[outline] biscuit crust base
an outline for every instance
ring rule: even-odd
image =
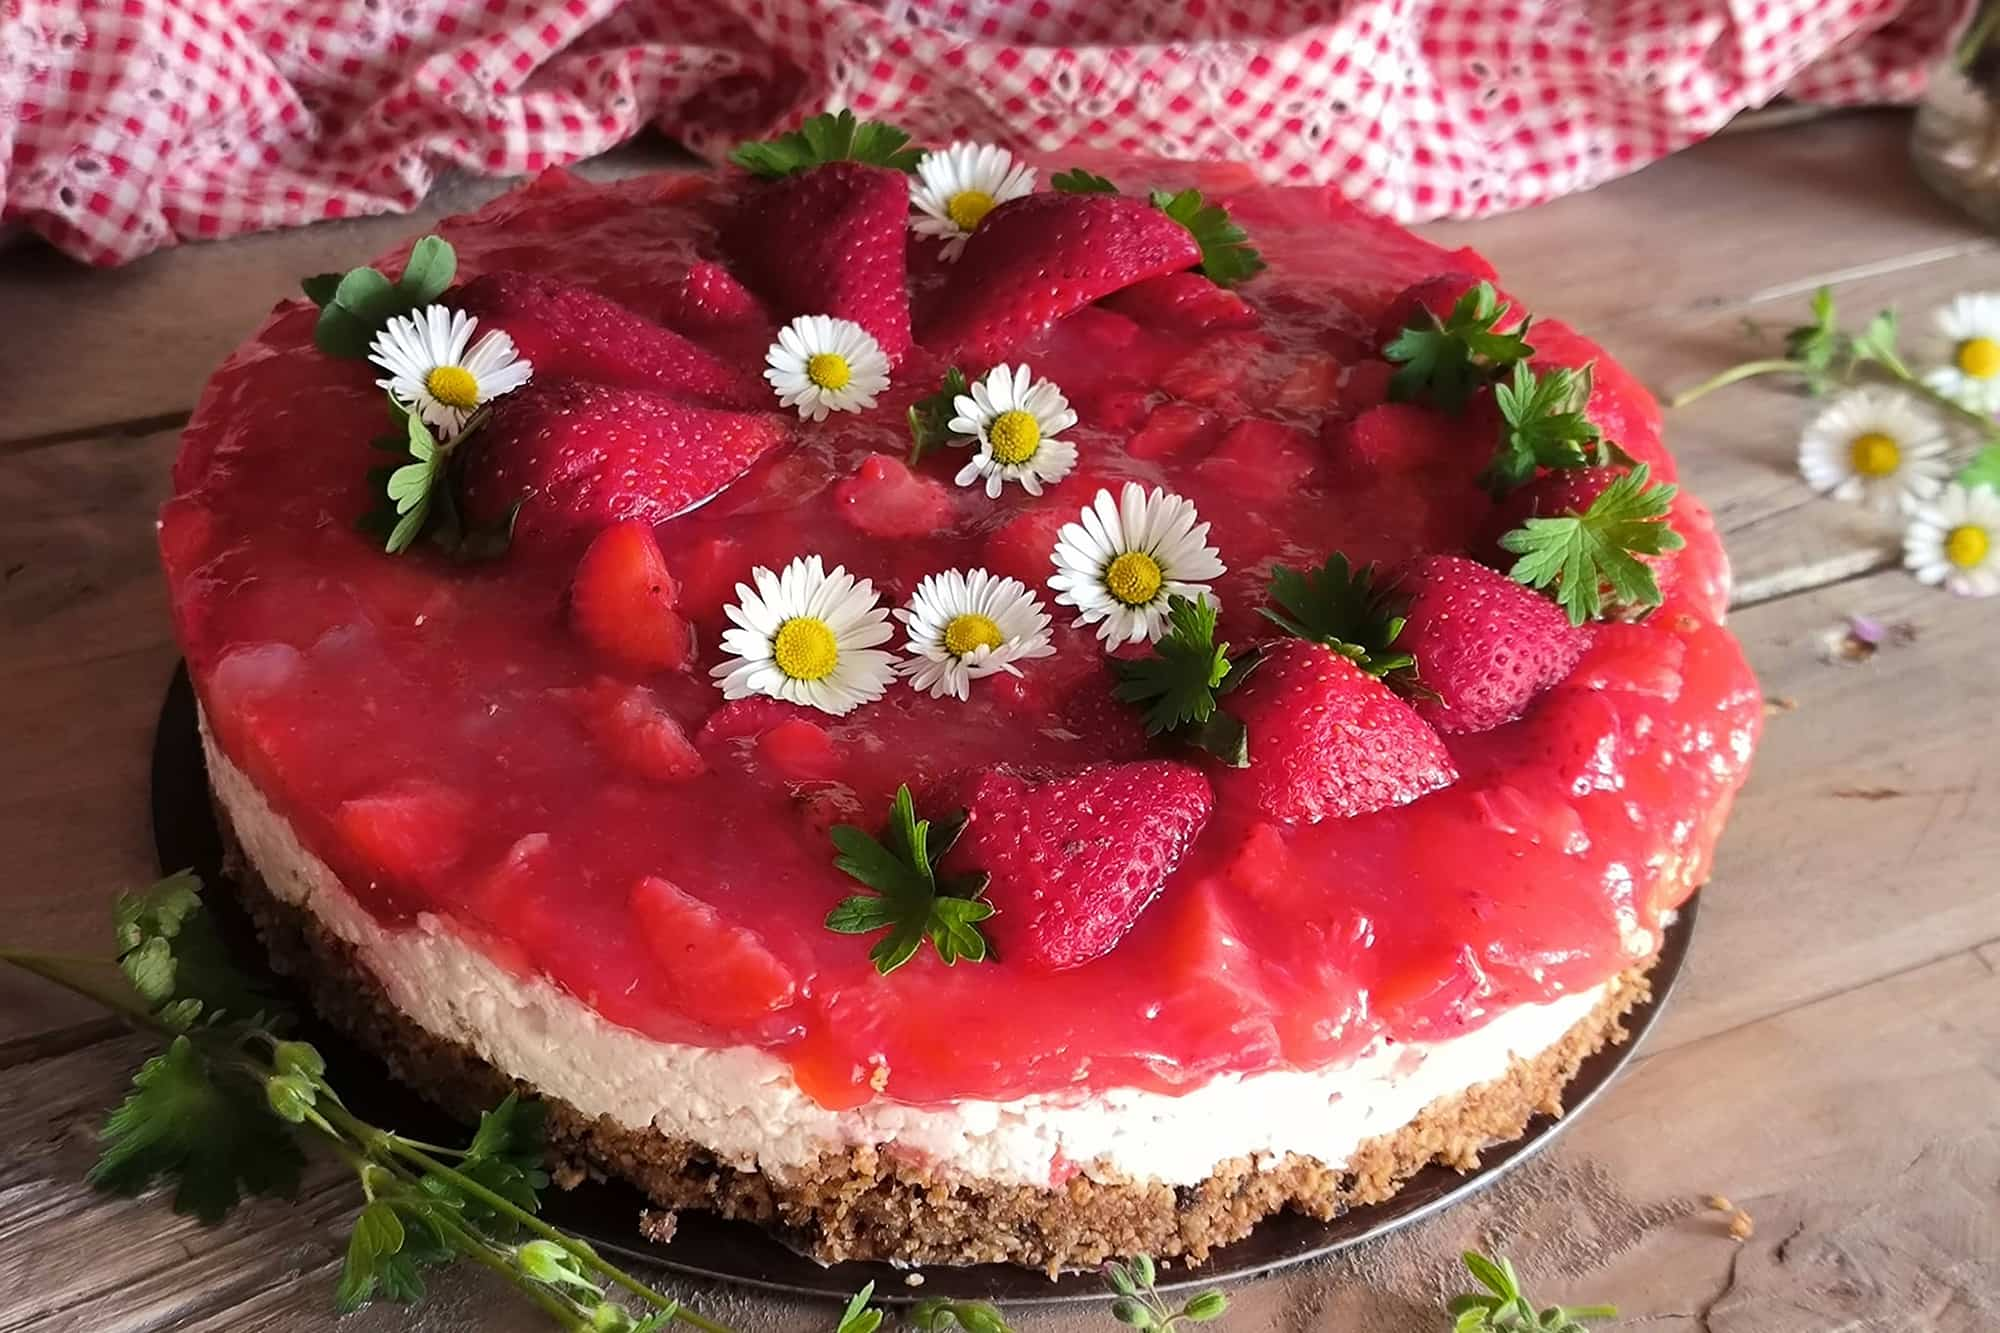
[[[1370,1139],[1339,1169],[1297,1154],[1260,1164],[1248,1157],[1228,1160],[1199,1185],[1174,1186],[1156,1180],[1075,1178],[1054,1189],[963,1179],[864,1146],[833,1155],[781,1179],[726,1164],[694,1142],[584,1114],[560,1099],[545,1097],[552,1172],[566,1186],[593,1175],[625,1179],[663,1210],[634,1223],[662,1240],[672,1233],[672,1209],[704,1210],[757,1223],[822,1261],[866,1259],[935,1264],[1010,1263],[1056,1272],[1141,1253],[1198,1262],[1282,1209],[1328,1220],[1350,1207],[1387,1200],[1417,1170],[1434,1161],[1471,1171],[1488,1145],[1518,1137],[1535,1114],[1561,1115],[1563,1090],[1585,1057],[1626,1038],[1622,1016],[1649,996],[1649,962],[1624,973],[1599,1005],[1553,1046],[1530,1061],[1515,1060],[1505,1077],[1438,1099],[1398,1131]],[[472,1119],[518,1085],[469,1049],[436,1037],[400,1013],[354,950],[305,910],[275,898],[238,849],[225,813],[218,810],[228,846],[227,870],[278,971],[300,981],[318,1015],[384,1060],[398,1079],[460,1118]]]

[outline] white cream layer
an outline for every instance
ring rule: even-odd
[[[1156,1178],[1171,1184],[1196,1184],[1231,1157],[1273,1159],[1294,1152],[1340,1166],[1364,1140],[1402,1128],[1432,1101],[1506,1074],[1511,1058],[1532,1059],[1586,1016],[1610,985],[1504,1013],[1472,1033],[1431,1044],[1375,1043],[1341,1068],[1226,1075],[1177,1096],[1135,1088],[916,1107],[879,1100],[843,1113],[825,1109],[800,1091],[783,1060],[753,1047],[710,1049],[658,1041],[613,1024],[549,981],[516,977],[495,964],[445,920],[425,913],[410,928],[386,929],[371,917],[214,744],[203,726],[210,778],[248,857],[277,897],[308,912],[355,949],[401,1011],[434,1035],[469,1048],[496,1067],[585,1113],[695,1141],[736,1166],[753,1167],[780,1179],[828,1154],[867,1144],[938,1161],[967,1176],[1047,1187],[1062,1162],[1095,1177]]]

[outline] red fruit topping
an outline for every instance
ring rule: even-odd
[[[648,688],[607,679],[568,693],[574,709],[600,751],[626,773],[654,783],[677,783],[699,775],[707,766],[679,723],[665,708],[658,695]]]
[[[1103,304],[1142,323],[1157,323],[1189,331],[1255,327],[1259,321],[1257,314],[1242,298],[1200,274],[1181,272],[1145,279],[1107,297]]]
[[[1219,418],[1208,409],[1194,404],[1169,402],[1153,410],[1143,427],[1128,440],[1127,451],[1134,457],[1154,459],[1177,455],[1194,443],[1208,438],[1219,426]]]
[[[1248,801],[1268,815],[1295,822],[1354,816],[1403,804],[1456,781],[1457,772],[1439,737],[1409,706],[1375,678],[1327,648],[1300,640],[1285,640],[1267,646],[1261,663],[1225,704],[1248,730],[1251,762],[1247,768],[1221,770],[1217,779],[1227,799]]]
[[[753,562],[741,543],[729,538],[711,537],[703,539],[685,552],[680,561],[679,605],[683,614],[692,619],[715,615],[733,598],[735,584],[749,581]]]
[[[424,885],[459,862],[467,852],[473,809],[469,798],[433,782],[409,778],[381,792],[342,801],[334,815],[340,833],[367,863],[410,885]]]
[[[1372,407],[1329,429],[1328,440],[1340,469],[1350,477],[1371,478],[1384,474],[1413,474],[1420,473],[1474,476],[1493,453],[1493,436],[1475,431],[1464,418],[1421,405],[1391,402]]]
[[[666,324],[694,336],[741,333],[746,330],[765,330],[774,322],[754,294],[723,266],[702,260],[691,265],[681,281],[668,287],[662,297],[660,313]]]
[[[1298,363],[1296,367],[1278,386],[1273,402],[1277,407],[1300,411],[1314,411],[1327,409],[1339,403],[1343,396],[1342,387],[1347,377],[1347,368],[1333,356],[1312,356]]]
[[[814,313],[857,322],[875,338],[893,362],[911,345],[906,258],[909,179],[900,172],[855,162],[830,162],[753,188],[723,236],[746,282],[766,297],[780,321]]]
[[[776,722],[757,737],[757,752],[762,760],[785,778],[804,780],[834,777],[843,770],[843,764],[830,735],[819,724],[800,718],[792,718]]]
[[[634,885],[629,902],[639,931],[660,971],[661,992],[697,1021],[721,1028],[755,1020],[794,1003],[798,988],[791,972],[765,945],[757,932],[727,919],[716,907],[696,898],[666,879],[649,875]]]
[[[588,645],[614,664],[644,671],[677,670],[693,656],[693,637],[687,622],[675,611],[677,591],[649,523],[634,519],[614,524],[595,537],[579,562],[570,590],[570,624]]]
[[[723,703],[710,714],[696,734],[696,743],[704,749],[747,737],[755,738],[783,723],[796,720],[809,722],[820,715],[808,707],[762,696],[755,695]]]
[[[789,438],[784,418],[768,413],[749,414],[689,406],[659,394],[577,381],[539,378],[498,401],[490,421],[473,439],[474,451],[465,465],[463,497],[469,518],[482,523],[498,522],[516,501],[527,495],[516,526],[516,538],[525,541],[579,527],[597,528],[631,517],[657,523],[712,497],[757,459]]]
[[[1145,754],[1149,746],[1142,709],[1115,696],[1113,692],[1119,680],[1108,671],[1095,669],[1075,686],[1063,704],[1060,722],[1063,728],[1086,740],[1111,759],[1135,759]]]
[[[980,564],[993,573],[1011,577],[1047,597],[1046,583],[1054,571],[1052,556],[1061,527],[1078,519],[1084,505],[1096,493],[1097,483],[1075,484],[1076,477],[1064,479],[1073,499],[1050,498],[1021,513],[996,530],[985,541]]]
[[[1272,502],[1296,493],[1315,469],[1317,458],[1311,437],[1291,426],[1273,421],[1254,418],[1238,422],[1197,470],[1202,477],[1228,493],[1250,500]]]
[[[1001,963],[1057,969],[1083,964],[1112,950],[1162,888],[1205,824],[1213,806],[1213,792],[1200,770],[1174,761],[1147,761],[1051,771],[1000,767],[959,773],[943,780],[926,809],[967,811],[966,829],[940,867],[955,873],[980,869],[992,876],[986,895],[997,911],[982,927]]]
[[[1453,556],[1433,556],[1408,564],[1399,575],[1398,593],[1409,598],[1405,625],[1395,647],[1416,657],[1419,679],[1439,697],[1417,699],[1417,712],[1444,734],[1483,732],[1519,717],[1539,694],[1569,673],[1589,642],[1551,600],[1473,560]]]
[[[1605,690],[1645,695],[1671,702],[1681,696],[1688,646],[1679,636],[1648,625],[1610,621],[1585,627],[1590,645],[1559,687],[1564,689]]]
[[[1203,341],[1161,374],[1159,384],[1162,390],[1174,396],[1194,402],[1219,403],[1237,389],[1249,390],[1251,378],[1262,369],[1267,345],[1263,335],[1236,332]]]
[[[951,489],[939,480],[914,473],[903,460],[886,454],[873,454],[864,459],[854,475],[837,483],[832,491],[840,515],[861,532],[880,538],[906,538],[934,535],[951,519]]]
[[[475,340],[489,327],[506,331],[521,355],[531,362],[536,380],[567,377],[656,391],[674,397],[725,407],[756,408],[772,401],[768,388],[756,374],[749,373],[588,288],[535,274],[500,270],[471,280],[450,295],[453,304],[478,318]]]
[[[1428,278],[1407,288],[1392,301],[1377,323],[1375,333],[1377,347],[1385,347],[1398,336],[1425,311],[1442,321],[1448,317],[1458,300],[1485,279],[1473,273],[1451,272]],[[1510,308],[1494,327],[1503,332],[1521,324],[1523,313],[1518,305],[1502,291],[1498,296],[1501,304]]]
[[[954,272],[938,294],[921,339],[940,354],[983,362],[994,361],[1072,311],[1144,279],[1192,268],[1201,261],[1199,247],[1185,229],[1143,200],[1121,196],[1043,193],[1017,198],[994,209],[968,241]]]

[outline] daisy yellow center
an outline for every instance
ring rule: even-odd
[[[1956,349],[1956,361],[1959,369],[1967,376],[1982,380],[1990,379],[2000,375],[2000,341],[1986,337],[1975,337],[1960,342]]]
[[[954,225],[963,231],[970,232],[977,228],[997,203],[990,193],[978,189],[966,189],[953,194],[947,202],[945,212]]]
[[[1857,436],[1850,442],[1850,461],[1855,472],[1865,477],[1881,477],[1891,475],[1898,469],[1901,459],[1901,450],[1897,441],[1887,434],[1870,431]]]
[[[852,378],[852,369],[846,358],[836,353],[822,352],[810,357],[806,365],[806,376],[815,385],[824,390],[837,391],[847,386]]]
[[[1137,606],[1148,604],[1156,597],[1163,582],[1163,572],[1155,559],[1144,552],[1130,551],[1117,556],[1106,569],[1103,581],[1109,592],[1118,600],[1126,605]]]
[[[1979,566],[1986,558],[1992,546],[1991,534],[1984,528],[1972,525],[1962,525],[1949,530],[1944,545],[1945,555],[1952,564],[1963,570]]]
[[[446,406],[468,411],[478,406],[478,385],[476,377],[461,366],[446,365],[433,368],[426,377],[425,386],[430,396]]]
[[[825,622],[813,617],[794,617],[781,624],[773,641],[773,657],[780,670],[791,679],[818,681],[832,674],[838,664],[839,652],[835,636]]]
[[[993,457],[1002,464],[1019,464],[1032,459],[1042,441],[1039,424],[1033,414],[1019,409],[1011,409],[998,414],[988,427],[988,436]]]
[[[994,619],[978,613],[963,613],[953,617],[946,626],[943,636],[943,643],[948,652],[958,657],[967,656],[979,648],[996,649],[1005,641]]]

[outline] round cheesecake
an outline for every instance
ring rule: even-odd
[[[513,535],[496,559],[424,540],[395,555],[356,523],[379,502],[384,370],[319,349],[314,306],[289,301],[215,374],[186,432],[159,538],[237,883],[279,965],[418,1089],[463,1112],[518,1087],[546,1100],[562,1173],[626,1177],[663,1209],[702,1208],[763,1223],[819,1257],[1077,1266],[1137,1252],[1198,1258],[1287,1207],[1321,1217],[1384,1197],[1428,1161],[1464,1166],[1560,1102],[1578,1062],[1619,1035],[1674,911],[1701,883],[1762,717],[1757,687],[1723,622],[1728,569],[1706,510],[1679,491],[1653,399],[1592,341],[1537,313],[1520,366],[1546,378],[1577,370],[1578,410],[1615,449],[1567,462],[1536,455],[1495,484],[1512,425],[1502,373],[1415,385],[1406,329],[1449,334],[1456,304],[1497,279],[1476,253],[1442,250],[1321,190],[1259,187],[1237,171],[1099,163],[1128,195],[1037,190],[973,217],[956,242],[916,227],[900,171],[844,162],[778,177],[669,175],[595,186],[556,172],[439,229],[457,251],[456,285],[438,297],[531,366],[452,448],[456,521]],[[1639,472],[1682,542],[1644,556],[1659,597],[1572,623],[1549,595],[1512,578],[1506,533],[1591,510],[1523,507],[1522,497]],[[780,642],[759,676],[741,667],[756,600],[782,579],[839,570],[888,628],[867,650],[913,660],[850,697],[809,690],[820,657]],[[981,572],[1043,618],[1032,650],[951,690],[926,689],[897,610],[946,572]],[[828,928],[843,902],[890,893],[851,870],[854,836],[893,850],[899,790],[950,850],[911,866],[944,897],[982,905],[971,950],[924,938],[885,971],[881,933]],[[1028,448],[999,430],[917,431],[953,369],[983,387],[996,366],[1060,391],[1074,458],[1030,486],[967,465]],[[1133,681],[1172,667],[1173,632],[1139,613],[1170,584],[1213,611],[1233,747],[1156,717]],[[888,369],[872,402],[814,417],[779,397],[780,328],[820,314],[863,332]],[[1065,578],[1107,522],[1180,504],[1219,572],[1156,544],[1153,583],[1099,561],[1105,616]],[[1274,571],[1322,571],[1337,553],[1359,580],[1378,640],[1360,647],[1286,609]],[[1266,268],[1232,272],[1143,191],[1194,186],[1250,236]],[[636,559],[646,594],[602,608],[602,588]]]

